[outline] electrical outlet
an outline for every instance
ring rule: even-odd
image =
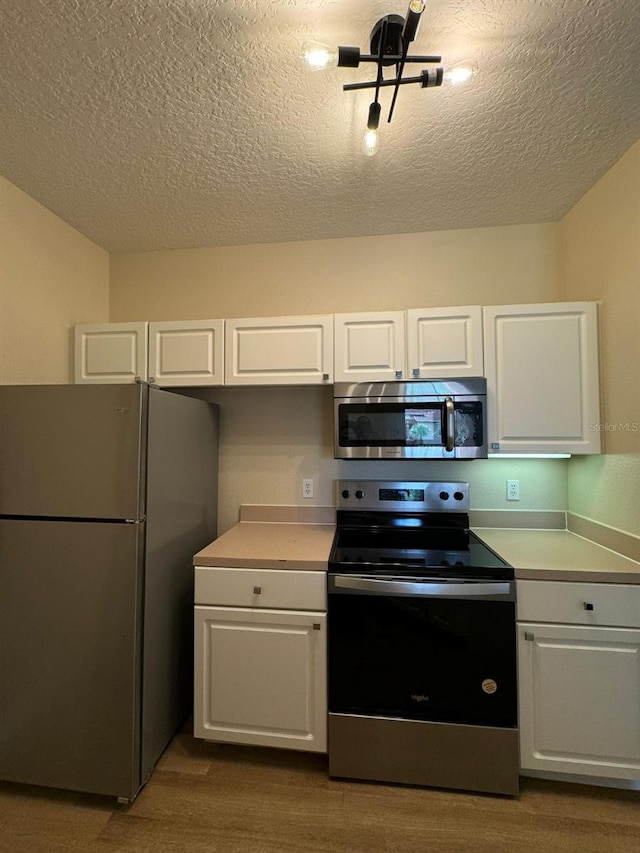
[[[302,479],[302,497],[307,499],[314,498],[314,480],[309,478],[310,479]]]
[[[520,480],[506,480],[506,497],[507,501],[520,501]]]

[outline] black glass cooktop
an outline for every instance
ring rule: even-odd
[[[413,576],[477,578],[482,579],[512,579],[514,575],[513,569],[473,533],[466,529],[433,529],[345,527],[339,528],[336,532],[329,560],[329,571],[336,573],[359,573],[400,576],[403,572]]]

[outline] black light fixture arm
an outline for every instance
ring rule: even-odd
[[[383,76],[384,48],[387,39],[388,25],[388,18],[384,18],[382,22],[382,26],[379,44],[377,63],[377,69],[374,104],[378,104],[379,92],[380,86],[383,81]]]
[[[363,63],[376,63],[376,76],[375,81],[343,84],[343,91],[374,89],[374,95],[370,105],[365,138],[363,142],[364,153],[370,156],[377,150],[377,132],[381,113],[380,92],[383,88],[394,87],[387,122],[392,120],[400,86],[408,84],[418,84],[423,88],[441,86],[445,77],[441,55],[409,55],[409,50],[417,35],[422,15],[426,5],[424,0],[409,0],[408,9],[404,17],[396,14],[385,15],[376,22],[370,34],[370,53],[362,53],[359,47],[345,45],[337,47],[337,63],[339,67],[357,68]],[[432,67],[423,68],[418,75],[403,77],[406,64],[416,63]],[[393,78],[384,80],[385,67],[393,67]],[[318,62],[316,67],[324,67],[325,63]],[[331,55],[335,60],[335,51]]]
[[[394,79],[381,81],[378,85],[376,81],[348,84],[343,84],[343,91],[359,90],[378,87],[388,87],[416,83],[420,83],[422,88],[437,86],[441,86],[444,75],[444,68],[438,67],[434,69],[424,69],[419,76],[406,77],[399,80]]]
[[[343,91],[374,88],[375,92],[373,103],[379,107],[379,92],[382,87],[394,86],[394,91],[387,121],[391,121],[400,85],[408,83],[420,83],[423,87],[428,86],[440,85],[443,78],[443,68],[424,71],[418,76],[403,78],[402,74],[406,63],[440,63],[443,58],[439,55],[408,55],[409,47],[416,37],[422,13],[425,7],[423,0],[410,0],[406,16],[387,15],[380,19],[373,27],[370,38],[371,54],[362,54],[360,48],[352,46],[338,46],[338,66],[358,68],[361,63],[377,63],[377,72],[375,82],[343,84]],[[383,80],[384,66],[395,65],[395,74],[392,80]],[[378,108],[376,117],[380,114]]]
[[[407,63],[440,63],[442,60],[442,56],[436,55],[423,55],[419,56],[415,55],[406,56],[404,61]],[[359,55],[359,62],[378,62],[378,56],[370,55]],[[402,55],[385,54],[385,61],[390,60],[393,64],[399,63],[402,59]],[[339,61],[337,65],[341,65]],[[339,48],[341,51],[343,48]]]
[[[408,52],[409,46],[414,40],[419,26],[421,16],[425,6],[424,0],[411,0],[405,20],[401,35],[402,53],[402,57],[400,62],[397,66],[396,83],[387,121],[391,122]]]

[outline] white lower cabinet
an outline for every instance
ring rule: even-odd
[[[532,581],[518,581],[519,721],[521,744],[521,773],[553,778],[554,774],[574,775],[606,780],[640,780],[640,586]]]
[[[326,679],[326,580],[324,573],[263,570],[196,568],[194,735],[207,740],[278,747],[326,753],[327,702]],[[202,600],[230,602],[246,606],[216,606],[201,604]],[[323,610],[284,609],[306,603]]]

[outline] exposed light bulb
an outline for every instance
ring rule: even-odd
[[[363,153],[367,156],[374,156],[378,149],[378,131],[381,108],[380,103],[376,100],[370,104],[368,115],[367,126],[363,139],[362,147]]]
[[[302,48],[301,57],[312,70],[321,70],[332,64],[337,64],[338,53],[337,49],[317,42],[305,42]]]
[[[473,63],[461,63],[444,71],[444,82],[455,85],[467,83],[478,73],[478,67]]]
[[[375,155],[378,149],[379,138],[377,129],[370,129],[368,128],[365,133],[363,138],[362,149],[365,155],[370,157]]]

